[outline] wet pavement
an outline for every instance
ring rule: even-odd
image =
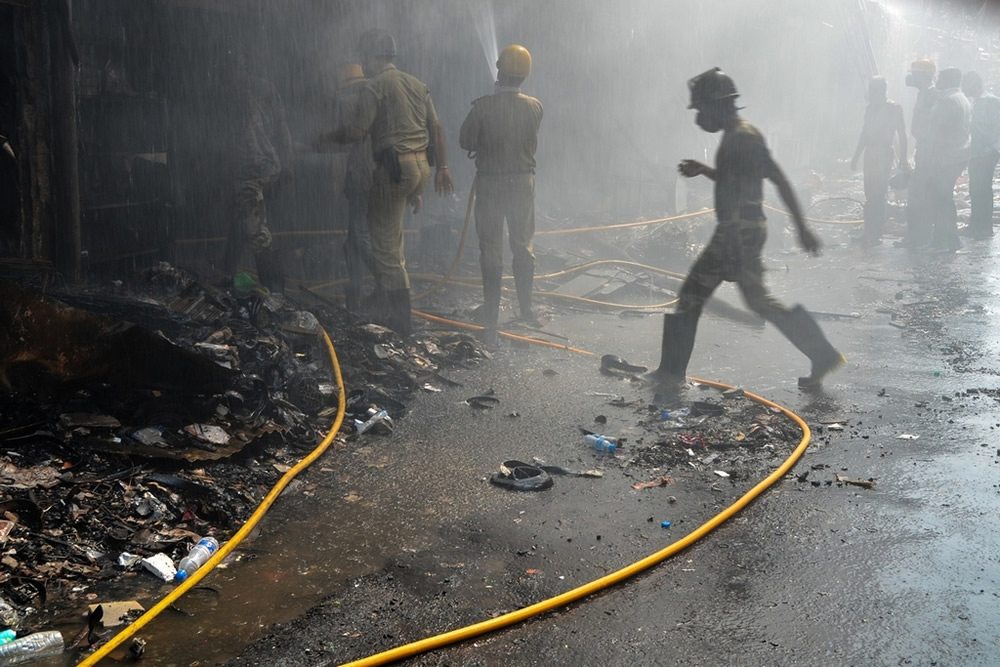
[[[958,255],[910,255],[889,245],[864,251],[848,244],[849,228],[817,226],[828,247],[819,260],[780,247],[768,253],[768,282],[777,297],[819,311],[859,316],[823,318],[823,329],[850,361],[819,390],[805,393],[795,385],[808,363],[772,327],[754,328],[708,313],[702,320],[689,374],[743,387],[795,411],[814,428],[813,442],[791,474],[698,544],[623,585],[528,623],[413,659],[411,664],[994,664],[998,565],[989,520],[996,495],[997,316],[991,301],[998,278],[989,241],[971,243]],[[504,345],[492,360],[448,375],[464,385],[417,395],[392,436],[367,435],[337,445],[292,484],[236,558],[140,633],[149,643],[146,656],[158,665],[227,664],[323,665],[343,662],[512,610],[585,583],[660,549],[717,514],[780,462],[782,457],[759,458],[757,474],[720,478],[707,466],[652,469],[631,455],[645,447],[635,409],[609,407],[607,395],[650,401],[650,392],[626,380],[599,374],[599,359],[555,350]],[[655,364],[661,318],[559,311],[545,329],[568,336],[580,348],[619,355],[634,363]],[[553,465],[604,470],[603,478],[556,477],[553,489],[532,494],[506,491],[486,482],[502,461],[534,457]],[[594,428],[597,414],[608,418],[601,432],[630,438],[614,459],[600,458],[583,442],[579,427]],[[463,399],[492,390],[501,403],[490,411],[471,408]],[[668,473],[673,483],[637,491],[631,485]],[[837,475],[876,482],[872,489],[837,483]],[[719,294],[733,304],[739,299],[728,285]],[[692,387],[686,399],[702,400],[706,391]]]

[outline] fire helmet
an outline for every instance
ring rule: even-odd
[[[395,40],[389,32],[381,29],[371,29],[363,34],[359,41],[359,51],[363,56],[380,57],[394,57],[398,54]]]
[[[933,75],[936,71],[936,67],[933,61],[929,59],[924,58],[922,59],[918,59],[913,62],[910,67],[910,72],[924,72]]]
[[[739,94],[731,77],[724,73],[719,67],[715,67],[689,80],[687,84],[692,97],[688,109],[697,109],[718,101],[737,98]]]
[[[525,47],[516,44],[512,44],[507,46],[502,50],[496,63],[499,73],[508,76],[518,78],[525,78],[531,73],[532,59],[530,53]]]

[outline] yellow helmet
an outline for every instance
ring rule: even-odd
[[[512,44],[505,47],[500,54],[496,64],[499,72],[507,76],[525,78],[530,74],[532,62],[531,56],[529,52],[525,47],[516,44]]]

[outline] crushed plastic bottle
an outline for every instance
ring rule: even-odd
[[[362,434],[369,430],[375,425],[383,422],[391,429],[392,425],[392,421],[385,409],[375,411],[370,409],[368,414],[371,415],[366,421],[355,420],[354,424],[357,434]]]
[[[4,599],[5,598],[0,597],[0,624],[12,628],[18,628],[20,623],[20,615],[17,610]]]
[[[60,631],[52,630],[32,634],[11,641],[0,646],[0,667],[6,667],[25,663],[41,658],[57,656],[64,651],[64,641]]]
[[[179,563],[174,579],[178,582],[182,582],[187,579],[189,575],[205,564],[214,553],[218,550],[219,546],[218,542],[214,537],[208,536],[200,539],[199,541]]]
[[[613,455],[617,448],[617,443],[611,439],[606,438],[599,434],[587,434],[585,437],[585,441],[593,447],[598,453],[605,453]]]

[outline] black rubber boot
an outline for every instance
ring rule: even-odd
[[[484,302],[480,314],[480,323],[484,326],[483,335],[483,342],[488,346],[495,346],[498,342],[497,328],[501,295],[502,275],[502,266],[481,267],[483,284]]]
[[[846,358],[829,343],[815,319],[800,304],[788,311],[786,315],[773,322],[792,344],[811,360],[811,372],[809,376],[798,377],[798,386],[803,387],[814,387],[820,385],[825,376],[846,362]]]
[[[387,293],[389,308],[389,316],[387,325],[401,336],[405,338],[412,334],[412,327],[410,293],[409,289],[392,290]]]
[[[519,304],[520,314],[521,320],[539,326],[538,321],[533,311],[533,303],[532,298],[534,271],[534,262],[520,264],[515,264],[513,268],[514,281]]]
[[[661,346],[661,360],[658,368],[646,374],[643,378],[650,384],[658,386],[673,384],[680,385],[685,381],[687,367],[693,348],[698,321],[698,313],[668,314],[664,314],[664,322]]]
[[[276,250],[268,249],[259,252],[255,254],[255,259],[260,283],[271,292],[280,294],[284,292],[285,284],[284,271]]]

